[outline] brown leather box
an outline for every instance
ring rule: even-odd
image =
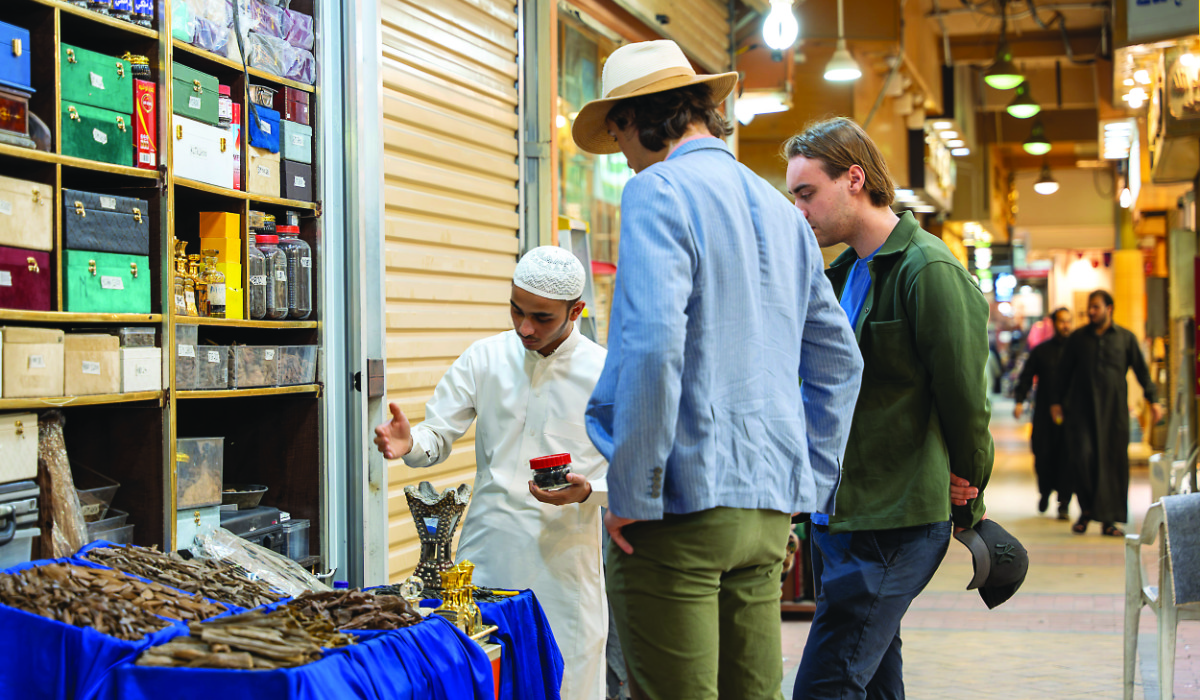
[[[285,87],[274,94],[274,104],[273,108],[281,114],[283,119],[308,126],[312,126],[310,113],[311,105],[311,94],[305,91],[289,87]]]

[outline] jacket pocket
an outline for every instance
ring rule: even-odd
[[[890,383],[909,383],[915,378],[915,355],[907,321],[903,319],[892,320],[868,323],[871,344],[866,365],[870,375],[878,381]]]

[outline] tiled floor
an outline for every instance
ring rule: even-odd
[[[976,593],[964,590],[973,570],[966,549],[954,541],[943,565],[926,591],[914,601],[902,628],[907,696],[916,700],[1084,698],[1098,700],[1122,697],[1124,551],[1122,539],[1101,536],[1095,523],[1084,537],[1070,533],[1069,524],[1036,512],[1037,495],[1031,456],[1009,401],[995,401],[993,427],[997,450],[994,474],[986,495],[988,515],[1019,538],[1030,552],[1031,568],[1022,589],[1012,600],[990,612]],[[1174,697],[1200,700],[1200,622],[1180,623],[1177,645]],[[1154,667],[1154,615],[1144,610],[1141,620],[1141,642],[1134,698],[1149,700],[1160,698]],[[809,627],[806,621],[783,622],[785,665],[784,695],[788,698]],[[1136,532],[1151,500],[1145,468],[1135,468],[1131,479],[1129,532]],[[1151,550],[1146,557],[1148,572],[1153,577],[1156,553]]]

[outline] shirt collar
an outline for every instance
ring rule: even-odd
[[[582,335],[572,321],[570,333],[566,339],[549,355],[544,356],[538,351],[525,349],[527,357],[536,361],[549,360],[557,358],[569,356],[573,350],[578,344]],[[519,343],[520,337],[516,337]]]
[[[911,243],[919,227],[917,222],[911,211],[906,211],[899,215],[899,220],[883,245],[874,253],[874,257],[883,257],[900,253]],[[857,252],[851,246],[845,251],[829,266],[835,269],[844,267],[858,260]]]
[[[732,151],[729,147],[723,140],[713,136],[709,136],[691,140],[684,143],[677,148],[668,156],[667,161],[695,151],[707,149],[724,151],[733,157]]]

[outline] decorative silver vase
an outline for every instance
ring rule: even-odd
[[[471,488],[466,483],[455,489],[449,489],[439,494],[430,482],[423,481],[417,486],[406,486],[404,492],[422,545],[419,563],[414,573],[425,585],[425,591],[441,590],[441,573],[453,569],[453,538],[470,498]]]

